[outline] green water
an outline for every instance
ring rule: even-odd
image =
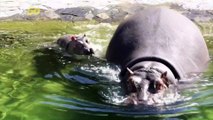
[[[117,25],[104,24],[92,22],[79,22],[75,23],[56,21],[48,21],[20,22],[0,22],[0,108],[0,119],[5,120],[86,120],[93,119],[102,120],[109,119],[126,120],[132,119],[173,120],[180,120],[184,119],[195,120],[213,119],[213,66],[212,64],[199,82],[189,89],[182,92],[184,98],[190,98],[167,106],[155,108],[135,108],[117,105],[113,97],[119,99],[119,95],[118,77],[119,69],[115,66],[111,65],[100,58],[102,58],[109,40]],[[56,47],[54,43],[59,36],[66,34],[81,34],[86,33],[91,42],[97,46],[98,54],[98,58],[94,57],[83,57],[79,58],[75,56],[70,57],[66,57],[60,49]],[[208,32],[208,35],[204,32],[205,37],[207,41],[211,56],[213,55],[212,48],[213,42],[213,38]],[[202,26],[210,26],[205,24]]]

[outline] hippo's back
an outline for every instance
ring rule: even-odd
[[[187,18],[180,14],[172,10],[164,8],[150,8],[134,15],[119,25],[110,42],[107,51],[106,55],[106,59],[111,62],[124,66],[131,61],[135,59],[146,57],[155,57],[163,59],[170,63],[177,70],[181,77],[185,76],[187,73],[196,72],[202,72],[206,67],[209,61],[209,57],[208,50],[202,35],[200,31],[196,25],[191,21]]]

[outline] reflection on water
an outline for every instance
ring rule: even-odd
[[[122,104],[122,102],[125,98],[123,91],[119,84],[119,77],[120,68],[117,66],[109,63],[100,57],[88,56],[66,56],[62,50],[55,46],[47,47],[40,45],[44,42],[44,38],[33,38],[33,34],[31,32],[31,36],[24,40],[29,40],[31,44],[23,43],[15,43],[11,45],[6,42],[8,45],[0,48],[0,89],[0,119],[11,120],[27,119],[46,120],[57,120],[61,119],[65,120],[76,119],[123,119],[151,119],[155,120],[162,119],[173,119],[177,120],[182,119],[212,119],[213,101],[212,103],[213,95],[213,72],[212,74],[213,66],[211,62],[209,69],[203,76],[199,77],[197,81],[193,83],[185,83],[180,85],[178,94],[173,94],[173,91],[167,95],[160,105],[150,106],[139,105],[137,106],[127,106]],[[98,40],[103,39],[107,42],[106,38],[97,38],[98,44],[105,48],[107,44],[103,44]],[[46,42],[53,43],[54,39],[50,37],[50,39],[45,38]],[[10,42],[18,37],[10,38]],[[97,36],[101,36],[101,33],[96,32]],[[105,32],[109,35],[111,31]]]

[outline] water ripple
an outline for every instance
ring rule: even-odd
[[[91,112],[95,114],[109,114],[111,113],[123,116],[140,116],[149,115],[168,114],[180,114],[186,111],[192,111],[189,113],[195,112],[197,109],[193,107],[198,105],[194,103],[186,105],[178,106],[163,106],[159,107],[153,106],[128,106],[122,107],[124,106],[117,106],[102,104],[91,102],[83,100],[76,99],[72,98],[66,98],[61,96],[57,96],[55,95],[53,96],[46,96],[44,97],[51,100],[43,101],[42,104],[44,104],[51,105],[56,107],[60,107],[64,109],[76,110],[81,111]]]

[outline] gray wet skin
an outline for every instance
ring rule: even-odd
[[[79,36],[65,35],[67,36],[64,36],[60,38],[57,40],[57,44],[61,47],[65,49],[66,52],[70,54],[85,55],[90,55],[94,54],[94,51],[91,46],[86,36],[87,35]]]
[[[168,74],[171,76],[172,72],[168,69],[164,68],[165,66],[162,65],[162,66],[156,62],[142,62],[145,64],[135,65],[137,66],[141,66],[137,69],[134,69],[134,67],[133,67],[134,71],[128,68],[127,69],[125,76],[123,77],[121,82],[123,87],[124,88],[125,88],[127,94],[129,94],[128,100],[127,98],[125,102],[125,103],[130,104],[134,104],[136,105],[142,103],[140,104],[145,104],[156,103],[157,99],[159,99],[165,90],[170,87],[170,83],[171,84],[174,86],[176,86],[176,81],[169,81],[167,71],[171,72]],[[154,66],[159,66],[157,67],[150,67],[146,66],[145,68],[145,65]],[[159,69],[157,68],[161,66],[162,67],[162,71]],[[176,79],[174,78],[169,78],[172,79]],[[153,63],[155,64],[150,64]]]
[[[114,34],[108,46],[106,54],[106,59],[110,62],[114,63],[121,66],[121,71],[120,76],[121,80],[121,84],[126,91],[126,94],[129,95],[127,102],[133,104],[138,104],[140,103],[145,104],[151,100],[156,101],[158,100],[152,96],[159,96],[163,94],[171,86],[175,86],[178,84],[178,80],[184,79],[190,77],[190,74],[195,73],[200,73],[204,71],[208,65],[209,59],[210,61],[208,50],[206,44],[200,31],[196,25],[186,17],[175,11],[165,8],[151,7],[135,14],[136,15],[131,16],[125,20],[119,25]]]

